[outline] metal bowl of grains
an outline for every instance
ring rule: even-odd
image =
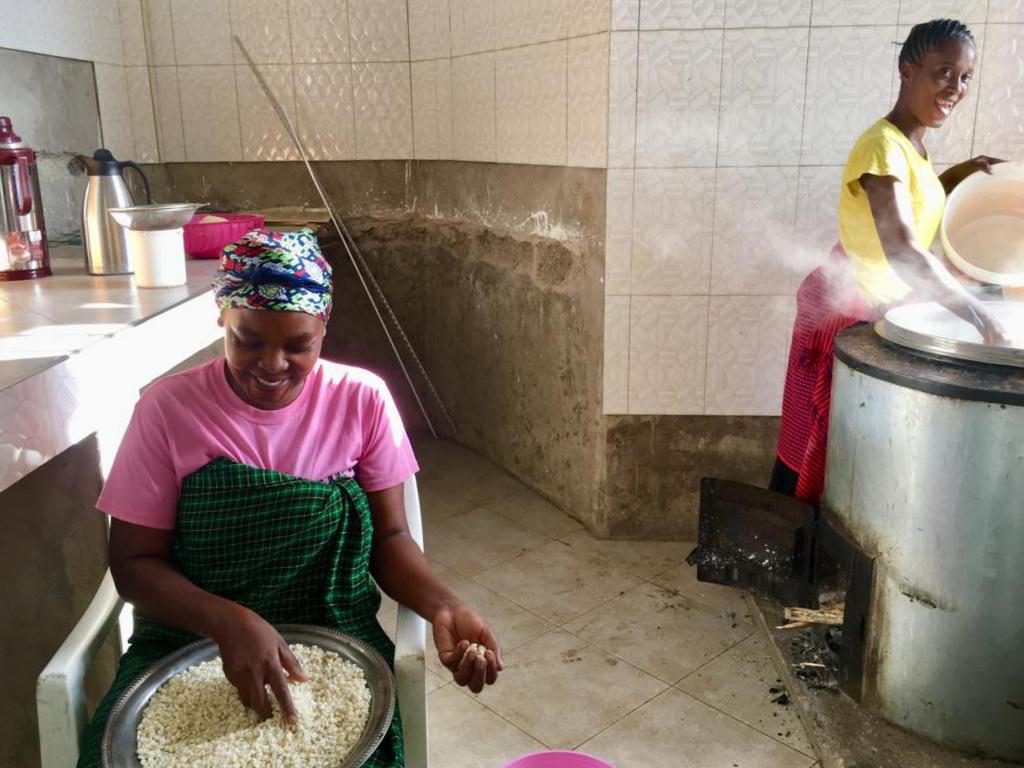
[[[281,726],[276,704],[274,718],[256,726],[254,714],[243,708],[221,672],[215,675],[213,666],[220,670],[218,645],[209,640],[197,641],[155,662],[125,692],[111,710],[101,746],[101,765],[105,768],[134,768],[187,763],[217,765],[256,765],[270,757],[274,765],[320,765],[335,768],[358,768],[372,755],[388,731],[394,713],[396,697],[394,677],[387,663],[375,649],[357,638],[324,627],[292,624],[275,627],[297,655],[301,649],[324,670],[342,671],[352,683],[351,697],[336,710],[325,709],[313,698],[315,688],[303,689],[314,682],[315,669],[304,668],[311,681],[291,686],[300,720],[295,730]],[[146,708],[165,685],[187,672],[194,679],[205,670],[205,678],[190,684],[197,705],[188,707],[183,722],[146,723],[159,715],[167,720],[167,714]],[[156,703],[183,695],[171,684],[158,696]]]

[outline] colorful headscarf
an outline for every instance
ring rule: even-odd
[[[322,254],[316,237],[311,229],[306,228],[286,233],[255,229],[240,240],[225,246],[222,252],[221,265],[214,282],[216,302],[221,311],[230,308],[301,312],[316,316],[326,323],[330,315],[332,303],[332,269]]]

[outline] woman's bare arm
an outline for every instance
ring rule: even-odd
[[[940,260],[917,242],[913,228],[913,212],[897,178],[866,174],[859,180],[867,195],[874,222],[883,249],[890,265],[903,282],[910,286],[921,298],[937,302],[976,327],[987,343],[1002,343],[1006,341],[1005,331],[982,303],[969,293],[943,266]]]

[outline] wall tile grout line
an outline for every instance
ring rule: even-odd
[[[236,51],[234,39],[235,31],[232,17],[230,0],[226,0],[229,32],[230,37],[229,44],[232,72],[234,84],[236,108],[236,117],[238,125],[239,151],[239,156],[242,162],[247,161],[245,143],[243,137],[243,128],[241,114],[241,108],[239,96],[239,85],[238,74],[239,68],[235,62]],[[238,38],[241,39],[240,33]],[[269,99],[267,103],[269,107]]]
[[[407,63],[409,91],[411,142],[409,155],[409,159],[415,159],[417,155],[416,149],[415,130],[416,126],[415,117],[415,108],[413,86],[412,55],[411,28],[411,13],[409,5],[409,0],[405,0],[406,18],[407,47],[409,60]],[[436,90],[437,86],[435,77],[435,105],[437,101]],[[436,132],[436,119],[435,121],[435,134]]]

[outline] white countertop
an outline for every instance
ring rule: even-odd
[[[216,260],[188,261],[188,284],[177,288],[137,289],[131,276],[88,276],[81,247],[60,246],[51,249],[52,278],[0,283],[0,492],[29,472],[95,431],[100,436],[101,446],[115,447],[141,387],[221,337],[210,285],[218,264]]]

